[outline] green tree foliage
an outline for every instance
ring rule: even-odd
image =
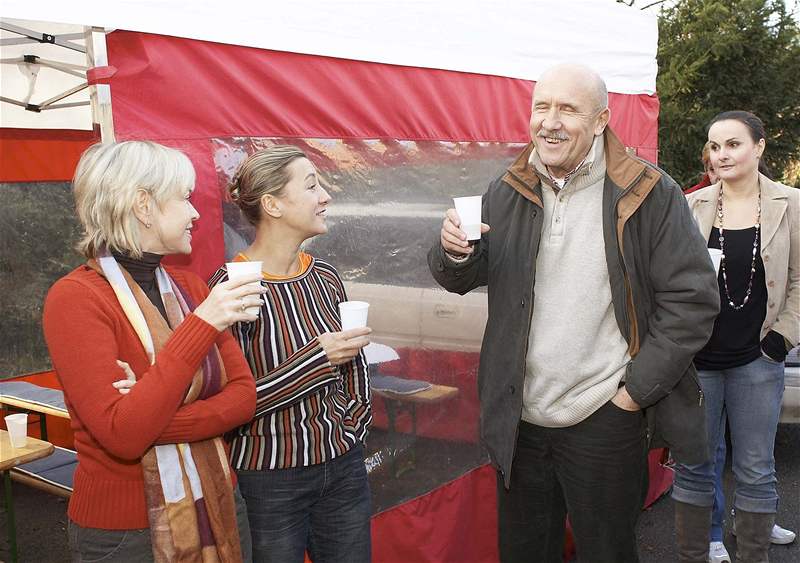
[[[776,178],[800,185],[795,171],[800,155],[800,30],[782,0],[679,0],[661,11],[659,22],[658,74],[657,89],[661,104],[659,132],[660,164],[684,187],[693,184],[702,170],[700,155],[706,136],[706,125],[718,112],[737,109],[751,111],[764,121],[767,133],[767,162]]]

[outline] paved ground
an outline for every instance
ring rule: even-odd
[[[69,561],[66,534],[66,502],[62,500],[30,488],[18,485],[14,488],[21,562],[42,562],[53,563]],[[781,425],[776,441],[776,458],[779,475],[779,490],[782,497],[778,521],[785,527],[800,531],[800,425]],[[641,563],[671,563],[675,561],[673,514],[671,501],[664,497],[640,517],[638,532]],[[800,563],[800,540],[789,546],[772,546],[770,553],[772,563]],[[0,561],[8,561],[5,512],[0,513]],[[726,469],[725,480],[726,492],[731,493],[733,485],[730,468]],[[735,538],[728,533],[725,538],[725,542],[731,552],[735,551]]]
[[[776,439],[776,465],[778,473],[778,487],[781,500],[777,521],[783,527],[796,531],[800,530],[800,425],[780,425]],[[673,563],[677,560],[674,542],[673,510],[671,501],[667,498],[663,498],[641,515],[638,530],[640,556],[643,563]],[[800,563],[800,540],[796,540],[793,544],[786,546],[772,546],[770,550],[770,563]],[[731,499],[734,485],[730,466],[727,466],[724,478],[724,485],[727,497]],[[735,552],[736,538],[726,529],[724,542],[732,556]]]

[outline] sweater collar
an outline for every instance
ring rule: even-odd
[[[155,270],[160,266],[163,255],[145,252],[143,253],[141,258],[133,258],[127,252],[112,251],[112,255],[116,260],[131,276],[136,283],[141,287],[146,287],[154,283],[155,279]]]
[[[594,184],[602,180],[606,173],[604,143],[603,135],[596,136],[586,156],[579,165],[565,176],[563,182],[553,178],[550,174],[548,169],[541,159],[536,150],[532,151],[528,159],[529,163],[535,170],[541,181],[557,192],[566,189],[573,192]]]

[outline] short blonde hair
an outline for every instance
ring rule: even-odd
[[[290,163],[299,158],[307,158],[306,154],[300,149],[291,145],[276,145],[258,151],[248,157],[241,163],[228,187],[231,200],[238,206],[246,218],[252,225],[257,226],[261,217],[261,198],[268,194],[279,195],[291,178],[287,168]]]
[[[148,192],[160,208],[174,194],[192,189],[195,182],[195,171],[188,157],[180,151],[147,141],[127,141],[119,143],[96,144],[87,149],[80,158],[73,181],[73,187],[77,213],[82,224],[84,233],[76,248],[88,258],[95,258],[101,247],[128,253],[135,258],[141,258],[142,252],[139,241],[139,228],[133,210],[138,190]]]

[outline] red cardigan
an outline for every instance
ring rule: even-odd
[[[154,444],[190,442],[217,436],[252,419],[256,399],[254,379],[240,349],[228,331],[221,332],[191,313],[174,332],[151,366],[141,343],[122,310],[110,285],[94,270],[82,265],[56,282],[48,293],[44,306],[43,329],[53,365],[63,389],[71,421],[78,461],[68,516],[79,526],[108,529],[136,529],[149,527],[147,515],[140,458]],[[218,345],[229,381],[223,391],[208,399],[182,406],[184,394],[213,342]],[[209,292],[206,284],[193,274],[168,268],[169,274],[199,304]],[[115,360],[126,361],[137,376],[137,383],[127,395],[121,395],[111,384],[125,377]]]

